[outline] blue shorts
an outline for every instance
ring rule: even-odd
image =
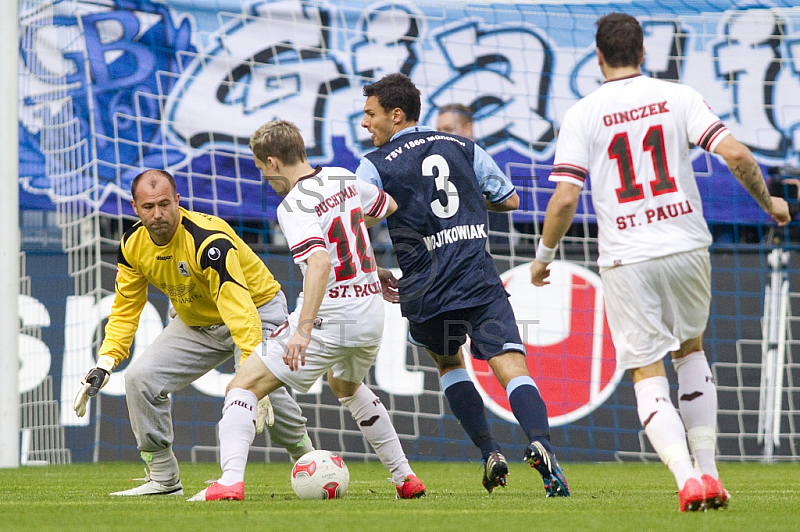
[[[412,343],[426,348],[440,356],[455,356],[469,335],[471,343],[471,354],[475,359],[486,360],[510,350],[525,353],[512,307],[507,296],[498,298],[489,303],[471,308],[447,311],[421,323],[409,322],[409,338]]]

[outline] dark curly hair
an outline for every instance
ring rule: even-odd
[[[363,93],[365,97],[375,96],[382,108],[388,112],[399,107],[405,114],[407,120],[415,122],[419,120],[421,107],[421,95],[419,90],[408,77],[400,73],[393,73],[385,76],[377,82],[363,86]]]

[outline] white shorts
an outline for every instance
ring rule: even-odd
[[[323,330],[313,329],[310,342],[305,354],[305,364],[293,372],[283,361],[285,346],[297,327],[297,312],[293,312],[286,324],[277,328],[271,337],[265,338],[260,357],[269,370],[283,383],[300,392],[305,393],[331,368],[335,378],[354,383],[362,383],[374,363],[380,347],[380,335],[383,329],[383,319],[371,319],[376,329],[378,343],[371,345],[363,345],[343,346],[341,340],[344,329],[336,326],[324,326]]]
[[[667,353],[678,349],[683,342],[703,335],[707,324],[710,306],[710,257],[706,248],[601,270],[602,277],[606,313],[615,348],[618,369],[633,369],[643,367],[662,359]]]

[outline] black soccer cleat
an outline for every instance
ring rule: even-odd
[[[506,460],[500,452],[492,452],[484,462],[484,471],[482,483],[490,494],[498,486],[505,488],[507,480],[508,470],[508,465]]]
[[[523,460],[527,462],[535,469],[539,472],[543,479],[546,497],[570,497],[570,492],[566,478],[553,453],[549,453],[540,442],[535,441],[527,446]]]

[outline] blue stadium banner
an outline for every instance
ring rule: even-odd
[[[602,83],[593,43],[595,19],[611,11],[625,11],[639,18],[645,30],[645,74],[695,86],[738,139],[750,147],[764,167],[796,164],[800,157],[800,29],[797,16],[788,16],[793,0],[778,0],[767,5],[708,2],[700,13],[691,3],[675,0],[643,1],[634,3],[578,2],[566,5],[503,3],[363,1],[104,0],[44,1],[20,8],[20,207],[54,209],[57,202],[79,198],[110,213],[127,212],[131,179],[144,168],[166,168],[176,175],[180,194],[196,209],[242,219],[274,217],[278,197],[263,198],[259,175],[251,160],[247,141],[258,125],[275,118],[291,119],[302,129],[311,163],[354,169],[360,157],[373,148],[367,133],[360,125],[364,85],[392,72],[405,72],[423,92],[422,124],[433,125],[439,105],[462,102],[474,109],[477,139],[519,185],[524,207],[534,205],[539,190],[553,186],[547,181],[560,121],[569,107]],[[764,215],[716,157],[693,150],[706,214],[711,222],[766,222]],[[76,156],[64,157],[55,144],[77,145]]]

